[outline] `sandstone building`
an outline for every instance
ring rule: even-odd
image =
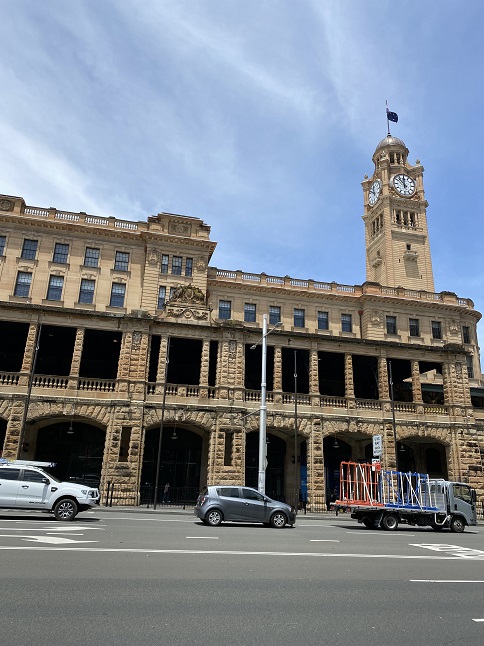
[[[216,245],[210,238],[210,227],[200,219],[162,212],[143,223],[27,205],[22,197],[0,195],[0,332],[0,442],[4,457],[55,461],[59,478],[86,478],[114,491],[115,502],[123,496],[136,504],[155,481],[156,463],[160,460],[160,484],[169,481],[174,495],[191,501],[202,484],[215,482],[257,485],[262,317],[269,315],[267,366],[267,493],[289,498],[301,490],[313,504],[338,484],[338,469],[341,459],[372,460],[372,436],[382,435],[384,464],[470,482],[484,496],[482,457],[484,450],[484,394],[475,326],[480,318],[471,300],[446,291],[435,293],[427,225],[422,165],[410,165],[405,143],[389,135],[379,143],[373,156],[374,172],[363,181],[366,281],[358,286],[218,269],[209,264]]]

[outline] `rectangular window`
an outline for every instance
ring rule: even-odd
[[[462,333],[463,343],[468,344],[470,344],[470,327],[468,326],[463,326],[462,329]]]
[[[170,289],[169,295],[169,299],[172,299],[174,295],[177,288],[175,286],[171,286]]]
[[[244,321],[247,322],[255,322],[256,320],[256,306],[255,304],[245,303],[244,308]]]
[[[129,253],[125,252],[116,251],[114,269],[121,271],[128,271],[129,261]]]
[[[110,300],[110,307],[124,307],[124,302],[126,289],[126,285],[123,283],[112,283],[111,295]]]
[[[69,244],[60,243],[56,243],[55,245],[52,262],[60,264],[66,264],[68,261],[69,248]]]
[[[222,319],[227,320],[231,318],[231,301],[221,300],[219,302],[219,319]]]
[[[233,433],[229,432],[225,432],[224,460],[224,466],[232,466],[233,442]]]
[[[193,258],[188,258],[187,256],[185,263],[185,276],[191,277],[193,273]]]
[[[166,287],[164,286],[159,286],[157,309],[163,309],[165,305],[166,293]]]
[[[32,273],[19,271],[17,275],[17,278],[14,293],[15,296],[26,297],[30,296],[29,295],[32,277]]]
[[[161,264],[161,273],[163,274],[168,274],[169,256],[164,254],[162,255]]]
[[[178,256],[173,256],[172,259],[172,274],[175,275],[182,275],[182,257]]]
[[[296,308],[294,310],[294,327],[298,327],[303,328],[305,327],[305,310]]]
[[[49,282],[46,299],[49,300],[59,301],[62,300],[62,292],[64,281],[64,276],[56,276],[50,275]]]
[[[21,256],[22,259],[35,259],[36,257],[38,242],[37,240],[25,239],[23,245]]]
[[[0,256],[4,256],[5,245],[6,243],[6,237],[4,236],[0,236]]]
[[[414,337],[418,337],[420,336],[419,325],[419,320],[417,319],[409,319],[409,330],[410,336]]]
[[[467,355],[466,358],[468,376],[470,379],[474,378],[473,359],[473,355]]]
[[[92,304],[94,300],[95,281],[90,279],[82,279],[81,282],[79,296],[79,303]]]
[[[274,325],[278,324],[281,320],[281,307],[279,306],[270,306],[269,309],[269,324]]]
[[[328,330],[329,328],[329,321],[328,312],[318,311],[317,317],[318,319],[318,329],[321,330]]]
[[[386,333],[389,334],[396,335],[397,333],[397,323],[396,316],[386,316]]]
[[[352,332],[352,315],[348,314],[341,314],[341,328],[342,332]]]
[[[432,337],[434,339],[442,339],[442,331],[441,322],[439,321],[432,321],[431,323]]]
[[[84,260],[84,266],[93,267],[98,267],[99,262],[100,250],[101,249],[95,248],[86,247],[85,255]]]

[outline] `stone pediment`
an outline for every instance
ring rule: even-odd
[[[192,285],[179,285],[174,291],[167,304],[166,309],[166,317],[180,318],[202,320],[208,319],[209,309],[207,304],[205,295],[201,289]]]

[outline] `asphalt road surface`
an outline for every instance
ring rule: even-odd
[[[0,612],[2,646],[67,646],[230,645],[239,646],[291,644],[345,646],[459,645],[484,646],[484,550],[482,525],[459,534],[402,526],[395,532],[368,530],[346,516],[319,519],[299,515],[296,527],[277,530],[255,525],[227,524],[212,529],[186,513],[156,513],[101,509],[79,515],[73,523],[58,523],[49,516],[34,513],[0,512],[0,558],[2,585]]]

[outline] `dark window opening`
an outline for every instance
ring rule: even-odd
[[[388,364],[388,369],[389,389],[390,387],[390,371],[393,378],[393,389],[394,401],[409,402],[413,401],[412,387],[411,378],[412,374],[411,369],[411,364],[409,360],[393,359],[394,358],[387,360],[389,365],[391,362],[391,371]]]
[[[0,338],[4,340],[0,345],[0,371],[5,372],[18,372],[21,370],[25,348],[29,327],[27,323],[0,321]]]
[[[118,366],[122,337],[122,333],[100,330],[86,329],[84,336],[83,350],[81,359],[80,370],[80,377],[85,378],[94,378],[114,380],[117,376]]]
[[[119,450],[119,454],[118,461],[121,462],[127,462],[128,460],[129,449],[131,437],[131,431],[132,431],[131,427],[122,427],[121,434]]]
[[[150,346],[149,362],[148,371],[148,382],[152,383],[156,382],[161,341],[161,335],[151,335]]]
[[[253,390],[261,390],[262,362],[262,348],[260,343],[252,351],[250,345],[245,345],[245,378],[244,385],[246,389]],[[274,350],[273,346],[267,346],[266,376],[266,385],[267,391],[273,391],[273,385]]]
[[[224,466],[232,466],[233,444],[233,432],[225,432],[224,456]]]
[[[282,386],[283,392],[294,392],[297,387],[297,393],[302,394],[309,394],[309,351],[302,349],[282,348]],[[297,384],[294,376],[297,375]]]
[[[202,344],[202,340],[175,337],[171,337],[170,342],[168,372],[167,382],[173,384],[199,385],[201,364]]]
[[[211,387],[215,387],[216,383],[216,377],[218,353],[218,341],[210,341],[210,347],[209,370],[208,385]]]
[[[376,357],[370,357],[358,355],[352,355],[353,369],[354,391],[356,398],[363,399],[379,399],[378,384],[378,362]]]
[[[344,354],[340,353],[324,352],[319,351],[318,356],[319,389],[321,395],[341,397],[345,397],[345,377]]]
[[[43,324],[38,342],[39,349],[37,355],[35,374],[63,376],[68,376],[70,372],[76,334],[76,328],[72,328],[57,326],[52,326]]]

